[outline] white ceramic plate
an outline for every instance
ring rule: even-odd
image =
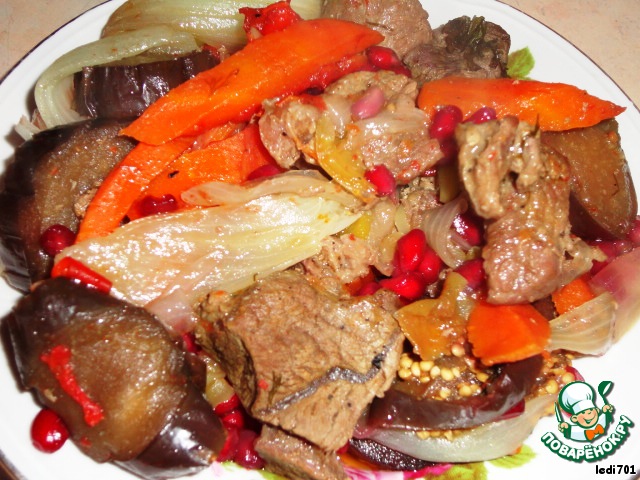
[[[480,15],[504,27],[512,35],[512,51],[527,46],[533,51],[537,63],[531,77],[541,80],[570,83],[627,108],[618,118],[623,145],[637,184],[640,180],[640,112],[606,74],[577,49],[551,30],[513,8],[492,0],[423,0],[434,27],[460,15]],[[0,362],[0,453],[16,472],[15,477],[31,480],[71,480],[78,479],[107,480],[135,478],[111,465],[98,465],[80,453],[69,443],[60,451],[52,455],[42,454],[31,446],[29,434],[30,422],[38,410],[29,393],[20,393],[4,357]],[[39,74],[56,58],[74,47],[96,39],[108,16],[124,0],[116,0],[94,8],[63,27],[42,42],[7,75],[0,85],[0,162],[12,156],[16,137],[10,133],[14,124],[32,109],[30,93]],[[535,452],[535,458],[513,471],[486,462],[488,480],[515,478],[550,478],[578,479],[603,478],[595,469],[615,465],[626,465],[640,472],[640,426],[631,429],[627,440],[616,452],[597,464],[585,462],[576,463],[565,460],[550,452],[539,439],[547,432],[558,432],[555,418],[549,417],[542,420],[525,444]],[[633,370],[635,354],[640,343],[640,323],[603,357],[578,361],[576,365],[593,386],[607,379],[615,384],[607,399],[616,407],[616,416],[622,414],[640,423],[638,376]],[[8,312],[18,297],[16,293],[0,282],[0,314]],[[217,477],[211,470],[198,475],[197,479]],[[224,473],[225,477],[246,478],[246,473]],[[631,478],[623,471],[614,478]]]

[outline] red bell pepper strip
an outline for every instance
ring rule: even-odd
[[[78,383],[73,371],[71,363],[71,351],[69,347],[65,345],[57,345],[48,352],[43,353],[40,358],[49,368],[53,375],[60,385],[63,391],[79,404],[82,409],[85,422],[92,427],[96,425],[104,419],[104,413],[102,407],[97,403],[91,399]]]
[[[498,118],[511,115],[547,131],[558,131],[591,126],[622,113],[626,109],[608,101],[593,96],[574,86],[561,83],[549,83],[531,80],[519,80],[507,78],[485,79],[454,77],[447,77],[426,83],[422,86],[418,99],[418,106],[431,118],[438,108],[448,105],[454,105],[461,109],[465,119],[483,107],[491,107],[496,110]]]
[[[238,11],[245,16],[243,27],[250,41],[257,39],[262,35],[266,35],[281,30],[303,19],[291,8],[289,1],[282,0],[262,8],[242,7]]]
[[[81,262],[71,257],[64,257],[56,262],[53,267],[51,273],[51,278],[59,277],[63,277],[75,280],[91,288],[94,288],[103,293],[109,293],[113,283],[105,277],[92,270]]]
[[[230,121],[240,122],[248,120],[259,111],[264,100],[299,93],[315,85],[310,82],[323,66],[336,63],[345,57],[361,52],[370,46],[381,42],[384,36],[365,26],[341,20],[324,18],[297,22],[284,29],[256,39],[212,69],[203,72],[169,92],[154,103],[136,120],[121,132],[147,144],[158,145],[180,136],[200,133],[214,126]]]

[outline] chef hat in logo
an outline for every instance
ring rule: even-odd
[[[579,381],[575,381],[565,386],[561,391],[559,397],[559,401],[562,408],[566,411],[574,415],[578,414],[584,410],[596,408],[595,403],[596,396],[593,387],[586,383]]]

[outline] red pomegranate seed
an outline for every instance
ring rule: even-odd
[[[369,62],[374,66],[380,69],[387,70],[403,65],[395,51],[387,47],[379,46],[376,45],[368,48],[366,52]]]
[[[255,442],[258,437],[257,433],[251,430],[242,429],[239,434],[236,453],[233,460],[241,466],[248,469],[261,469],[264,465],[264,460],[259,455],[255,449]]]
[[[41,247],[47,255],[54,256],[61,252],[65,248],[72,245],[75,241],[76,237],[75,233],[65,226],[60,224],[54,224],[46,229],[41,235],[39,241]]]
[[[472,289],[476,289],[482,286],[486,280],[486,274],[483,267],[483,263],[482,259],[474,259],[467,261],[454,270],[463,276],[467,280],[468,284]]]
[[[456,140],[452,137],[440,141],[439,143],[440,149],[443,155],[442,159],[439,161],[438,165],[444,165],[449,163],[457,158],[458,153],[459,149]]]
[[[248,175],[247,180],[252,180],[269,177],[283,173],[283,169],[276,165],[271,164],[267,164],[257,168]]]
[[[454,218],[453,225],[454,230],[471,246],[478,246],[482,244],[484,240],[483,233],[483,220],[470,212],[466,212],[458,215]]]
[[[392,196],[396,194],[396,182],[390,170],[384,164],[380,164],[373,167],[365,172],[365,177],[375,188],[378,195],[383,196]]]
[[[237,394],[234,394],[226,400],[220,403],[214,407],[214,412],[219,416],[223,416],[239,408],[241,404],[240,400]]]
[[[468,117],[465,121],[467,122],[471,122],[476,124],[480,124],[491,120],[495,120],[497,117],[497,113],[494,108],[488,107],[482,107]]]
[[[392,291],[404,299],[412,301],[418,299],[424,294],[426,286],[427,285],[422,275],[415,272],[408,272],[380,280],[381,287]]]
[[[426,236],[423,230],[416,228],[403,235],[397,242],[393,261],[394,263],[395,273],[403,273],[417,270],[424,256],[427,246]]]
[[[223,415],[221,419],[223,424],[228,428],[234,427],[237,428],[243,428],[245,425],[245,420],[243,412],[239,409],[235,409],[224,415]]]
[[[444,266],[444,262],[431,247],[427,245],[423,258],[418,267],[417,271],[423,278],[426,284],[428,285],[437,281],[439,277],[440,272]]]
[[[175,197],[170,194],[166,194],[159,197],[151,196],[147,196],[142,199],[140,203],[140,211],[143,216],[148,216],[156,214],[173,212],[178,209],[178,203]]]
[[[59,416],[53,411],[45,407],[37,414],[32,423],[31,428],[31,437],[33,445],[39,450],[46,453],[52,453],[60,449],[69,437],[69,431]]]
[[[434,115],[430,126],[429,127],[429,133],[431,137],[441,141],[452,138],[454,134],[456,126],[461,122],[462,122],[463,116],[461,109],[453,105],[447,105],[437,110]]]

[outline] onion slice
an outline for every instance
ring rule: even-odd
[[[186,210],[181,212],[144,217],[126,224],[107,236],[89,239],[68,247],[57,256],[56,261],[69,255],[112,281],[112,294],[141,307],[153,302],[156,311],[161,311],[164,305],[157,300],[181,290],[192,307],[206,294],[213,290],[237,291],[250,285],[258,278],[287,268],[319,252],[323,239],[344,229],[359,217],[337,202],[319,197],[302,197],[290,194],[261,197],[245,204]],[[167,312],[174,323],[188,322],[179,309],[175,312]]]
[[[82,70],[83,67],[106,64],[142,54],[149,51],[160,49],[163,53],[174,54],[184,54],[200,49],[191,34],[177,31],[167,26],[153,26],[131,32],[126,32],[89,43],[74,49],[55,60],[43,73],[37,81],[34,93],[36,105],[40,115],[47,128],[81,120],[80,115],[72,109],[73,74]]]
[[[113,12],[103,30],[103,36],[111,36],[126,31],[130,31],[157,25],[166,25],[193,35],[200,44],[223,45],[232,52],[246,43],[246,35],[243,29],[243,15],[239,13],[239,7],[250,7],[255,8],[266,7],[272,1],[268,0],[244,0],[240,2],[232,0],[129,0]],[[303,18],[317,18],[320,14],[321,4],[320,0],[291,0],[291,7]]]
[[[555,395],[546,395],[526,401],[525,413],[516,417],[485,424],[479,427],[467,430],[454,431],[451,440],[445,436],[430,436],[422,439],[417,433],[393,429],[377,429],[367,436],[384,445],[417,458],[437,462],[475,462],[489,460],[505,456],[510,454],[517,450],[531,433],[535,426],[555,400]]]
[[[590,355],[602,355],[609,349],[613,342],[617,307],[614,297],[608,292],[604,292],[593,299],[557,317],[550,321],[551,331],[549,350],[562,349]]]
[[[614,259],[593,276],[591,284],[599,292],[606,291],[612,294],[618,305],[614,335],[614,341],[616,341],[629,331],[636,321],[640,312],[640,277],[639,273],[640,257],[640,247],[636,247],[629,252]]]
[[[457,234],[452,227],[455,217],[467,210],[467,201],[460,196],[455,199],[441,206],[431,210],[425,215],[422,226],[427,238],[427,242],[435,251],[447,266],[455,268],[461,265],[467,258],[462,245],[457,240]]]
[[[319,196],[336,201],[346,207],[353,209],[360,207],[362,203],[336,183],[328,180],[316,171],[305,170],[287,172],[256,181],[248,182],[243,185],[238,185],[221,182],[210,182],[193,187],[182,194],[182,199],[188,204],[198,206],[235,205],[248,202],[267,195],[290,193],[304,197]]]

